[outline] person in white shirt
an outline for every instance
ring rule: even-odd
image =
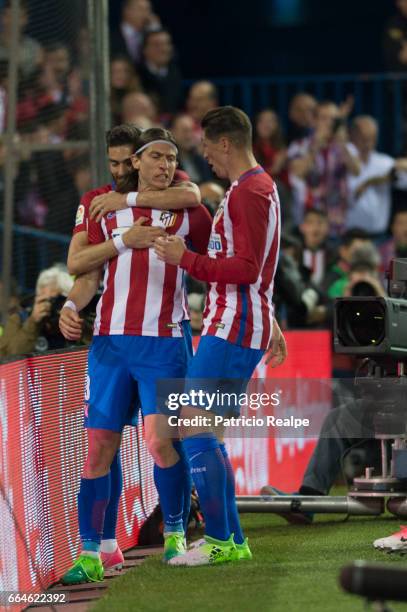
[[[352,122],[350,132],[351,143],[356,147],[361,165],[361,173],[357,176],[348,175],[348,184],[350,196],[349,206],[346,221],[347,229],[361,227],[371,234],[379,237],[387,232],[391,211],[391,183],[393,170],[407,170],[407,159],[396,159],[386,154],[380,153],[376,150],[378,134],[378,125],[375,119],[369,116],[358,116]]]

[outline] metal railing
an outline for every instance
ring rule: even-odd
[[[355,99],[354,114],[371,114],[378,120],[381,130],[379,146],[396,155],[401,153],[403,145],[403,109],[406,104],[406,88],[407,74],[391,73],[378,74],[304,75],[273,77],[239,77],[210,79],[218,87],[221,104],[231,104],[244,109],[251,118],[260,110],[271,107],[279,114],[284,128],[287,128],[289,100],[297,93],[304,92],[312,94],[319,100],[331,99],[338,103],[343,102],[348,95],[353,95]],[[187,85],[193,83],[188,80]]]
[[[34,290],[38,273],[42,270],[58,262],[65,263],[67,258],[68,249],[70,241],[70,236],[57,233],[38,230],[30,227],[13,224],[12,229],[12,233],[13,251],[12,255],[13,269],[13,276],[23,292],[30,292]],[[0,222],[0,243],[3,238],[4,224]]]

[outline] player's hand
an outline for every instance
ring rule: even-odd
[[[30,318],[36,323],[39,323],[50,314],[51,307],[51,303],[48,298],[44,298],[36,297],[33,308]]]
[[[131,228],[122,235],[123,243],[129,248],[140,249],[149,248],[153,246],[157,238],[166,236],[165,230],[161,227],[145,226],[144,224],[151,220],[146,217],[140,217]]]
[[[165,239],[163,238],[159,238],[155,241],[154,248],[157,255],[160,260],[173,265],[179,265],[186,248],[184,240],[179,236],[169,236]]]
[[[60,311],[59,324],[59,328],[63,336],[68,340],[75,341],[80,340],[82,333],[83,321],[84,320],[80,318],[79,314],[70,308],[65,307]]]
[[[99,223],[103,216],[109,212],[128,208],[127,207],[126,199],[127,195],[114,191],[113,191],[96,196],[91,202],[89,210],[90,218],[95,220]]]
[[[271,367],[275,368],[280,365],[284,362],[288,354],[287,349],[286,341],[276,320],[274,318],[273,325],[273,329],[272,338],[269,346],[266,351],[266,355],[268,355],[265,362],[267,364],[271,363]]]

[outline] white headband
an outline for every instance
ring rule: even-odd
[[[175,150],[178,155],[178,150],[177,146],[173,143],[166,140],[158,139],[150,142],[144,145],[137,150],[136,149],[135,155],[138,155],[143,151],[150,146],[154,144],[164,144],[172,146]]]

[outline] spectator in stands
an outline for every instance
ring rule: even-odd
[[[19,38],[19,66],[22,76],[27,77],[38,69],[42,64],[44,57],[44,52],[39,42],[23,33],[28,23],[28,4],[26,0],[20,0]],[[0,39],[0,61],[9,61],[9,52],[11,32],[11,0],[6,0],[4,8],[1,12],[0,19],[1,24]]]
[[[381,240],[385,237],[388,229],[392,205],[391,194],[392,170],[407,170],[407,160],[403,159],[396,160],[385,154],[376,151],[378,132],[378,125],[375,119],[369,116],[359,116],[354,119],[351,125],[350,135],[352,143],[357,149],[361,165],[361,171],[359,176],[348,176],[349,194],[350,198],[346,222],[347,228],[362,227],[376,239]]]
[[[292,99],[289,106],[289,123],[287,136],[287,140],[289,144],[294,141],[301,140],[310,136],[315,126],[315,119],[317,108],[317,102],[314,97],[306,93],[297,93]]]
[[[139,72],[142,85],[145,92],[155,99],[161,114],[175,114],[180,108],[182,97],[182,81],[181,74],[177,65],[174,60],[174,52],[172,40],[170,33],[164,30],[159,30],[146,33],[143,45],[143,61],[140,67]]]
[[[186,103],[186,112],[191,116],[194,121],[194,129],[196,136],[198,145],[200,145],[202,136],[201,122],[206,113],[219,105],[219,100],[217,88],[214,84],[208,81],[198,81],[192,85],[189,91]]]
[[[194,124],[193,119],[188,115],[184,114],[176,116],[172,123],[171,128],[172,133],[178,145],[178,162],[179,168],[185,171],[189,176],[191,181],[198,184],[206,181],[210,181],[213,177],[211,170],[208,163],[198,151],[196,145],[196,139],[194,131]]]
[[[149,128],[157,124],[157,110],[153,101],[148,95],[140,92],[133,92],[125,95],[122,102],[122,123],[132,123],[143,129]]]
[[[186,105],[187,110],[196,123],[200,123],[205,114],[219,105],[218,92],[216,87],[211,81],[198,81],[193,84],[190,89],[188,95]]]
[[[407,0],[396,0],[396,5],[398,9],[398,13],[390,18],[386,24],[383,39],[383,46],[385,66],[386,70],[390,72],[404,72],[407,68]]]
[[[302,265],[309,269],[311,281],[318,287],[322,284],[333,258],[333,254],[327,243],[329,232],[329,225],[327,215],[323,210],[311,209],[306,210],[303,221],[299,228],[302,241]]]
[[[380,253],[370,240],[352,249],[349,261],[349,265],[348,269],[344,275],[333,283],[328,289],[328,296],[333,299],[347,295],[347,291],[354,279],[354,272],[366,272],[379,278],[380,262],[381,264]]]
[[[407,209],[402,209],[395,212],[391,225],[392,238],[380,246],[380,250],[382,261],[382,270],[386,273],[388,272],[390,265],[391,259],[396,258],[407,258]]]
[[[20,80],[18,90],[17,115],[17,125],[19,130],[23,124],[36,120],[41,109],[45,106],[54,102],[53,98],[45,89],[42,84],[42,72],[37,70],[25,78]]]
[[[43,229],[60,233],[70,233],[70,225],[76,209],[75,191],[72,178],[66,166],[64,155],[60,150],[35,151],[27,162],[28,168],[20,164],[19,174],[15,184],[19,184],[20,196],[20,209],[29,212],[34,201],[39,220],[42,212]],[[66,121],[64,107],[60,104],[52,104],[42,109],[37,121],[38,128],[33,140],[43,144],[51,144],[60,142],[64,138]],[[62,250],[59,258],[63,258]]]
[[[225,191],[224,187],[217,182],[209,181],[210,182],[201,183],[199,187],[201,194],[202,202],[206,207],[210,213],[213,218],[217,210],[225,195]]]
[[[276,113],[271,109],[265,109],[257,115],[254,125],[254,141],[253,148],[256,159],[262,166],[274,179],[281,178],[286,165],[287,157],[287,150],[280,121]]]
[[[362,229],[355,228],[347,231],[342,237],[340,245],[338,249],[338,256],[337,260],[329,270],[323,282],[323,288],[331,298],[338,297],[342,292],[343,287],[347,284],[353,258],[354,252],[368,245],[368,248],[373,245],[368,234]]]
[[[192,334],[194,336],[199,336],[201,333],[203,325],[203,315],[205,296],[201,293],[188,293],[188,304],[190,312],[190,319]]]
[[[64,105],[59,103],[51,103],[42,107],[38,115],[37,120],[41,130],[41,134],[39,134],[39,139],[43,144],[47,143],[56,144],[61,142],[64,140],[66,132],[66,109]]]
[[[45,58],[43,70],[41,77],[41,84],[46,92],[51,96],[53,102],[67,104],[68,100],[68,77],[71,71],[71,56],[68,47],[63,43],[58,40],[47,45],[45,49]]]
[[[36,351],[45,351],[49,349],[63,348],[67,343],[59,330],[58,323],[58,311],[61,307],[73,285],[73,280],[66,270],[59,266],[55,266],[41,272],[37,280],[34,303],[26,308],[22,308],[16,313],[9,317],[4,328],[4,332],[0,340],[0,356],[4,357],[29,353]]]
[[[312,283],[309,269],[301,264],[301,244],[298,238],[282,233],[280,257],[275,279],[274,298],[276,310],[284,328],[305,328],[319,326],[325,323],[328,313],[323,294],[316,285]]]
[[[329,101],[318,104],[314,134],[302,140],[293,142],[288,150],[290,176],[294,196],[293,213],[297,224],[301,223],[306,209],[312,207],[327,211],[330,228],[330,234],[333,238],[337,238],[344,227],[347,213],[348,201],[348,184],[347,179],[349,174],[356,175],[360,174],[360,165],[356,148],[348,142],[348,136],[346,126],[337,105]]]
[[[85,93],[85,83],[82,78],[80,69],[76,67],[71,70],[68,76],[67,83],[67,98],[66,102],[67,106],[67,116],[66,114],[67,127],[87,119],[89,115],[89,97]]]
[[[125,0],[122,4],[121,22],[118,29],[113,32],[111,39],[111,56],[122,55],[127,56],[135,66],[139,65],[142,60],[142,49],[144,37],[147,32],[161,29],[161,24],[158,16],[153,13],[150,0]]]
[[[111,100],[111,110],[113,118],[113,124],[118,124],[121,122],[122,110],[122,104],[124,96],[129,93],[136,92],[140,92],[141,88],[140,79],[136,73],[133,65],[127,57],[123,56],[119,56],[112,59],[110,66]]]

